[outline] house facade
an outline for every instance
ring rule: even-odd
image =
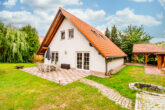
[[[55,63],[59,65],[64,64],[69,64],[71,68],[76,69],[105,73],[112,69],[113,69],[124,64],[124,57],[127,55],[123,52],[105,36],[99,31],[84,22],[66,11],[64,9],[60,8],[46,35],[44,40],[41,45],[41,46],[38,51],[37,54],[41,54],[45,56],[44,63],[47,64],[55,64]],[[50,59],[46,58],[47,51],[48,47],[50,50],[51,57]],[[60,19],[61,16],[61,21]]]

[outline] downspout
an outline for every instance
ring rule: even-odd
[[[108,62],[106,56],[105,59],[105,76],[107,76],[108,75],[107,70],[108,69],[107,66]]]

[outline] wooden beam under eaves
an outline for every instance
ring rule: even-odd
[[[48,47],[42,47],[42,49],[48,49]]]
[[[44,53],[40,53],[40,55],[44,55]]]

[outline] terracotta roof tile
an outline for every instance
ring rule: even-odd
[[[68,18],[75,27],[77,27],[78,30],[93,44],[104,57],[113,57],[128,56],[118,47],[110,40],[101,32],[93,27],[89,25],[73,15],[61,8],[60,9],[66,18]],[[99,36],[98,38],[91,30],[95,31]],[[101,36],[101,35],[104,37],[103,39]]]
[[[53,21],[51,26],[50,27],[48,31],[50,31],[55,23],[53,23],[53,22],[57,21],[55,19],[57,18],[60,11],[62,12],[63,16],[65,16],[79,31],[88,39],[101,54],[105,57],[122,57],[127,56],[123,51],[110,40],[101,32],[93,27],[89,25],[83,21],[73,15],[61,8],[59,8],[59,9],[54,20]],[[37,53],[38,54],[40,54],[40,51],[42,51],[41,46],[42,48],[42,45],[46,44],[46,39],[49,39],[49,32],[47,32],[46,36],[43,42],[42,43],[42,44]],[[95,32],[99,35],[97,36],[95,33]],[[95,31],[94,33],[93,31],[94,31]]]
[[[134,44],[133,49],[133,53],[164,53],[165,51],[165,49],[163,48],[150,43],[146,43],[144,44]]]

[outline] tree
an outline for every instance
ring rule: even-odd
[[[6,38],[5,36],[6,36],[7,29],[8,28],[4,27],[4,24],[0,22],[0,58],[2,56],[5,51],[6,51],[9,44],[9,43]]]
[[[33,56],[36,52],[40,44],[39,45],[39,40],[38,38],[36,29],[31,27],[30,25],[24,27],[19,30],[19,29],[15,27],[11,24],[5,25],[5,27],[3,23],[0,23],[0,62],[9,62],[13,63],[22,62],[32,62],[33,58]]]
[[[9,63],[16,62],[24,62],[24,56],[27,54],[28,50],[28,46],[26,42],[26,40],[27,34],[24,32],[17,30],[18,29],[7,28],[7,30],[5,35],[4,38],[3,36],[4,42],[8,42],[5,48],[5,50],[1,56],[0,59],[1,62],[11,62]]]
[[[121,31],[119,35],[122,43],[121,44],[121,48],[128,56],[130,62],[131,62],[133,54],[132,55],[133,44],[140,43],[148,43],[152,38],[150,35],[145,32],[144,33],[144,29],[143,26],[140,26],[140,27],[129,25],[131,26],[126,27],[128,28],[124,30],[123,33]]]
[[[117,29],[115,25],[112,27],[112,28],[110,36],[110,40],[114,43],[115,43],[119,48],[121,44],[120,43],[120,38],[119,40]]]
[[[155,45],[165,48],[165,41],[161,41],[163,42],[159,42],[155,43]]]
[[[106,35],[109,39],[110,37],[110,32],[108,28],[108,26],[105,31],[105,37]]]
[[[28,62],[32,62],[34,54],[35,54],[38,49],[40,45],[39,40],[36,29],[31,27],[32,26],[28,25],[26,26],[21,28],[20,30],[25,32],[26,33],[28,37],[26,39],[27,42],[29,47],[29,51],[26,57],[27,57]]]

